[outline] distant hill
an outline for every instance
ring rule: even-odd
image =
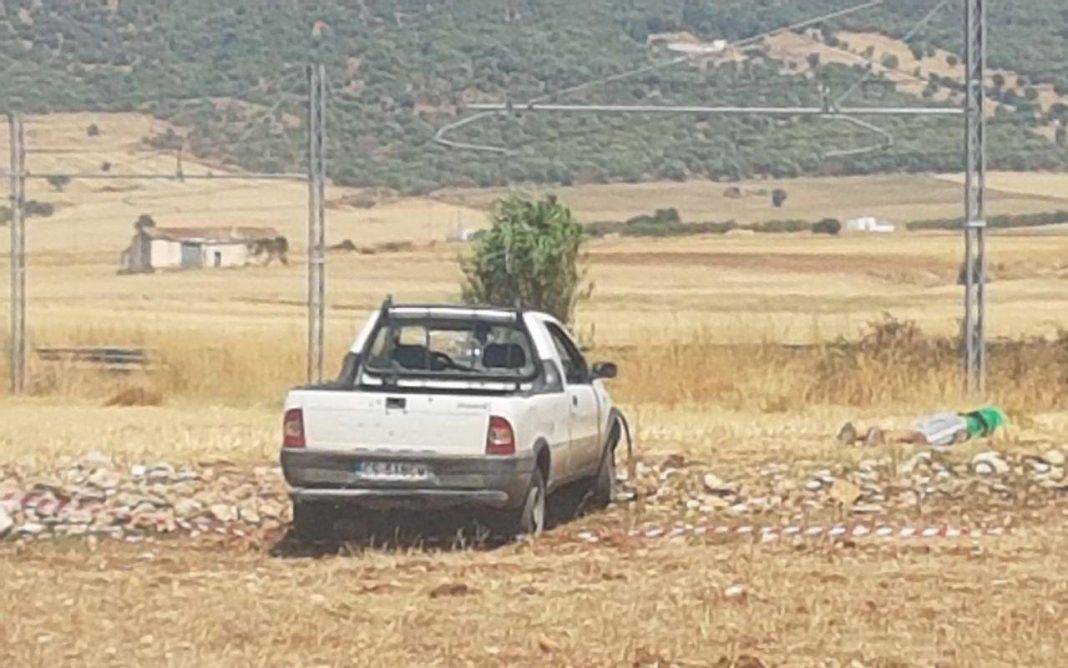
[[[0,5],[0,107],[34,112],[84,110],[142,110],[168,121],[178,132],[150,138],[157,147],[185,144],[198,156],[254,169],[283,170],[299,167],[303,154],[303,62],[318,60],[327,63],[332,96],[329,114],[330,175],[341,184],[388,187],[412,194],[447,185],[497,185],[519,182],[565,183],[826,174],[959,169],[960,131],[953,121],[888,119],[879,123],[896,136],[890,151],[826,160],[826,152],[873,143],[861,129],[825,121],[708,117],[522,116],[464,128],[462,138],[512,147],[508,156],[445,150],[430,141],[436,128],[457,118],[464,104],[473,100],[526,99],[665,58],[646,44],[650,34],[684,30],[699,39],[737,39],[853,4],[852,0],[582,0],[182,0],[20,1]],[[992,5],[991,64],[1018,72],[1024,80],[1002,82],[993,93],[1007,103],[990,129],[991,166],[1002,169],[1067,169],[1068,151],[1034,129],[1068,117],[1068,108],[1044,108],[1027,90],[1041,83],[1068,96],[1068,5],[1046,0],[1020,0]],[[591,89],[568,100],[616,102],[819,105],[821,85],[840,92],[862,75],[865,65],[819,64],[813,69],[772,59],[758,51],[732,62],[671,68]],[[894,37],[903,35],[934,3],[894,0],[886,6],[818,27],[820,42],[834,44],[836,30],[880,30]],[[909,44],[918,53],[937,47],[960,52],[959,3],[954,2]],[[854,104],[918,104],[924,101],[878,82],[860,89]],[[932,88],[952,89],[953,81],[935,81]]]

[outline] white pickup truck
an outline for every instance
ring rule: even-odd
[[[331,384],[292,390],[286,398],[281,462],[293,502],[295,535],[309,539],[327,537],[337,519],[358,519],[361,509],[413,509],[423,511],[458,507],[479,510],[490,528],[503,535],[536,534],[545,528],[547,495],[569,483],[588,484],[593,504],[608,505],[615,480],[614,449],[619,441],[621,423],[601,380],[615,377],[617,367],[609,362],[589,366],[567,330],[552,316],[523,310],[432,305],[394,305],[387,301],[365,324],[348,353],[339,379]]]

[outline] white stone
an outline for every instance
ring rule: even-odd
[[[41,533],[45,530],[44,526],[35,522],[27,522],[18,527],[17,531],[22,534],[31,535],[37,535]]]
[[[1066,460],[1065,455],[1061,450],[1052,449],[1043,454],[1043,459],[1048,463],[1054,466],[1058,466],[1059,467],[1064,465]]]
[[[737,600],[745,598],[747,594],[747,590],[745,586],[740,584],[733,584],[724,589],[724,595],[729,599]]]
[[[14,525],[14,521],[8,513],[3,507],[0,507],[0,537],[2,537],[8,533]]]
[[[1009,472],[1010,468],[1009,464],[996,453],[991,451],[987,451],[976,455],[972,460],[972,467],[975,472],[981,475],[1001,475]]]
[[[209,509],[209,511],[215,519],[221,522],[230,522],[236,519],[237,512],[235,508],[227,504],[220,504],[213,504]]]
[[[196,516],[202,511],[202,504],[193,499],[184,498],[177,501],[173,504],[175,513],[180,517],[189,518]]]
[[[738,485],[731,483],[727,483],[712,473],[708,473],[703,478],[703,484],[706,490],[710,493],[723,496],[735,494],[738,492]]]

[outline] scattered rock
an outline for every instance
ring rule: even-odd
[[[727,599],[743,602],[747,599],[748,595],[747,589],[744,585],[738,584],[733,584],[725,588],[724,595]]]
[[[0,506],[0,537],[4,536],[11,530],[14,525],[14,520],[2,506]]]
[[[884,507],[876,503],[857,503],[852,505],[852,512],[856,514],[878,515],[884,513]]]
[[[1066,458],[1063,451],[1055,449],[1051,449],[1043,454],[1042,458],[1048,463],[1053,466],[1064,467]]]
[[[221,522],[229,522],[234,520],[237,516],[236,508],[227,504],[222,504],[221,503],[211,505],[208,510],[215,519]]]
[[[999,475],[1003,475],[1009,472],[1010,468],[1009,464],[996,453],[992,451],[987,451],[976,455],[972,460],[972,469],[978,474],[984,476]]]
[[[739,490],[739,486],[735,484],[722,481],[719,477],[712,473],[708,473],[703,476],[702,481],[705,489],[710,493],[720,496],[727,496],[736,494]]]
[[[831,488],[829,494],[831,498],[844,507],[849,508],[862,496],[862,492],[860,488],[853,484],[845,480],[836,480]]]
[[[173,506],[175,514],[182,518],[192,518],[200,514],[203,508],[202,504],[195,500],[184,498],[175,502]]]

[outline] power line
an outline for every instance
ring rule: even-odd
[[[908,31],[902,39],[906,43],[917,33],[922,29],[947,5],[949,0],[940,0],[929,12]],[[838,106],[843,102],[872,76],[874,72],[874,68],[869,68],[868,72],[838,97],[834,100],[834,106]]]

